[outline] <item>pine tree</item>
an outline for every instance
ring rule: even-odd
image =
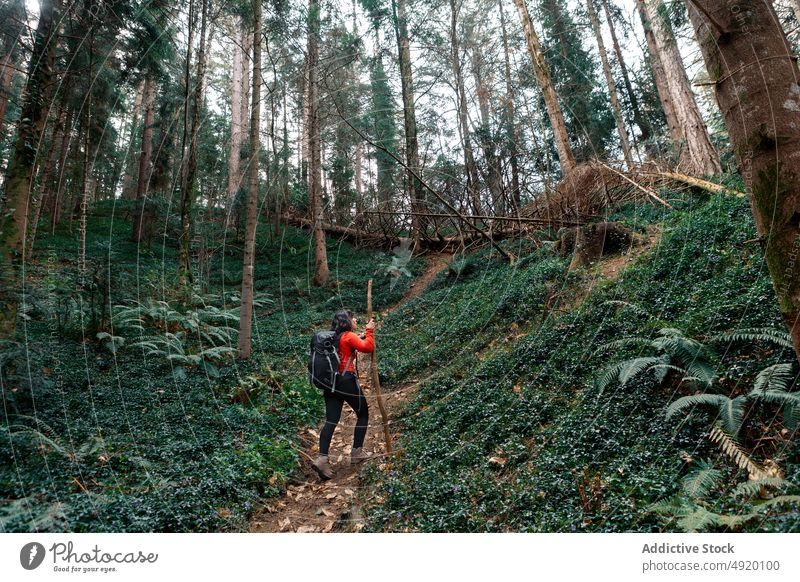
[[[241,302],[238,345],[238,354],[240,359],[249,359],[251,352],[251,331],[253,312],[253,295],[255,252],[255,242],[258,220],[259,174],[260,126],[261,86],[261,55],[262,13],[261,0],[253,0],[253,70],[252,101],[250,127],[250,152],[246,228],[243,261]]]
[[[689,173],[701,175],[713,175],[721,172],[721,163],[717,152],[712,144],[704,121],[701,115],[689,83],[673,31],[661,0],[638,0],[643,7],[647,26],[652,30],[653,46],[664,72],[664,78],[676,119],[680,138],[684,142],[681,154],[681,164]]]
[[[514,0],[519,14],[537,82],[542,92],[551,126],[553,130],[562,172],[565,176],[575,167],[576,161],[562,111],[552,80],[550,68],[545,58],[539,38],[535,30],[524,0]]]
[[[313,229],[315,256],[315,265],[314,284],[318,286],[326,285],[329,275],[325,234],[323,228],[322,166],[321,154],[320,131],[319,67],[319,47],[321,20],[319,0],[309,0],[307,49],[308,67],[308,81],[306,98],[308,105],[308,114],[309,126],[308,133],[310,161],[309,166],[309,207],[313,224]]]
[[[596,61],[584,46],[576,19],[566,10],[562,0],[541,0],[542,25],[545,35],[544,50],[547,55],[554,86],[564,112],[565,121],[577,162],[586,161],[595,157],[603,157],[613,134],[614,120],[608,105],[608,100],[601,89],[597,73],[598,67]]]
[[[0,338],[7,338],[13,335],[16,325],[18,302],[17,271],[27,230],[27,215],[32,183],[32,177],[40,140],[43,135],[49,104],[47,97],[48,89],[53,80],[53,67],[57,42],[57,25],[60,14],[60,0],[41,0],[39,19],[34,39],[33,54],[29,64],[26,87],[15,147],[6,177],[4,203],[0,213],[0,292]]]
[[[763,241],[766,260],[777,296],[780,312],[790,332],[798,360],[800,358],[800,270],[793,268],[800,231],[800,144],[800,103],[796,82],[800,74],[791,46],[770,2],[752,2],[747,11],[733,10],[732,5],[722,0],[707,0],[701,5],[688,4],[690,18],[698,38],[737,160],[748,191],[759,237]],[[759,66],[740,66],[752,62],[753,55],[759,55]]]

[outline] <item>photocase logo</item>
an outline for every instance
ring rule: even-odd
[[[45,549],[43,545],[37,542],[31,542],[23,546],[20,553],[20,562],[23,568],[27,570],[33,570],[40,566],[45,557]]]

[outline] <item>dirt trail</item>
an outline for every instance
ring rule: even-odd
[[[271,500],[253,516],[250,522],[250,532],[355,532],[363,529],[363,519],[358,501],[360,465],[350,467],[349,454],[356,417],[348,406],[344,406],[342,418],[332,440],[329,458],[335,474],[332,480],[322,483],[310,465],[310,459],[317,455],[319,432],[308,428],[301,436],[304,457],[300,473],[281,498]],[[599,261],[586,285],[573,296],[555,302],[554,311],[561,312],[578,309],[593,288],[603,279],[615,281],[630,263],[646,252],[657,246],[661,235],[660,229],[651,228],[642,244],[622,254],[605,257]],[[367,463],[375,463],[383,470],[389,462],[385,454],[385,444],[376,398],[371,389],[367,365],[362,368],[360,382],[365,391],[370,409],[370,421],[364,448],[374,455]],[[429,256],[427,271],[417,279],[409,291],[400,302],[384,313],[391,312],[422,292],[439,272],[446,268],[449,257],[445,255]],[[400,407],[417,388],[419,381],[383,393],[391,422]],[[496,340],[477,356],[482,359],[498,349]],[[520,337],[528,331],[518,328],[512,328],[508,339]]]
[[[363,521],[358,502],[358,494],[360,486],[359,473],[363,465],[349,466],[349,457],[356,417],[352,410],[345,404],[341,420],[332,439],[329,455],[330,463],[335,474],[331,480],[322,483],[310,465],[310,459],[317,455],[319,434],[317,430],[307,429],[301,434],[302,446],[302,467],[282,497],[269,500],[250,520],[250,532],[354,532],[362,529]],[[374,456],[365,463],[377,464],[380,468],[389,462],[386,456],[381,419],[376,398],[371,389],[367,365],[362,365],[360,383],[366,394],[370,411],[369,427],[363,448]],[[425,273],[416,279],[402,300],[383,314],[393,311],[420,294],[445,267],[450,259],[449,255],[430,255]],[[400,406],[418,386],[417,382],[394,389],[391,393],[383,390],[384,400],[391,420]]]

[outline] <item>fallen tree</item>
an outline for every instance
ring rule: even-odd
[[[510,260],[510,254],[496,243],[503,240],[526,237],[547,228],[562,230],[554,248],[565,257],[574,250],[576,237],[580,237],[578,253],[573,268],[592,261],[602,255],[614,251],[606,247],[610,242],[634,240],[632,234],[622,225],[601,221],[609,207],[635,201],[645,201],[671,208],[669,203],[656,190],[669,185],[696,188],[713,194],[740,196],[744,194],[706,180],[666,170],[654,164],[641,165],[626,171],[596,161],[580,164],[560,183],[521,209],[516,216],[471,215],[460,213],[426,182],[422,181],[424,187],[444,203],[449,212],[434,211],[428,212],[414,211],[372,210],[362,211],[354,225],[346,226],[323,222],[321,228],[328,235],[357,245],[391,249],[401,243],[401,228],[390,219],[413,217],[426,219],[428,227],[421,231],[417,251],[455,252],[475,243],[488,243],[501,251],[501,255]],[[284,223],[309,230],[313,229],[313,222],[305,216],[286,212],[281,218]]]
[[[444,236],[440,234],[419,239],[422,250],[442,252],[454,252],[470,244],[486,239],[487,235],[494,242],[520,236],[520,229],[505,229],[488,233],[484,231],[463,233],[459,235]],[[322,222],[321,228],[327,234],[340,240],[344,240],[357,246],[370,246],[389,249],[393,248],[400,244],[402,237],[394,233],[388,233],[374,232]],[[284,223],[311,231],[315,225],[308,218],[291,214],[284,214],[281,218]]]

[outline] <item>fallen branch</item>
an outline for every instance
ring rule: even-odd
[[[525,217],[506,216],[472,215],[463,215],[464,218],[475,220],[506,222],[526,223],[537,224],[556,224],[562,226],[583,226],[586,222],[567,221],[556,219]],[[371,215],[412,216],[418,216],[432,218],[457,218],[457,216],[452,214],[428,212],[385,211],[369,210],[364,210],[361,214]]]
[[[392,248],[400,243],[400,235],[367,232],[334,224],[322,223],[321,228],[327,234],[335,236],[358,245],[368,245],[387,248]],[[484,239],[479,234],[474,233],[462,236],[451,236],[445,237],[440,235],[435,239],[428,239],[420,241],[421,246],[427,250],[443,251],[458,249],[463,245]],[[286,224],[312,230],[315,224],[310,219],[289,214],[283,214],[280,220]],[[509,229],[495,232],[493,236],[495,240],[499,240],[520,235],[518,230]]]
[[[668,208],[672,209],[672,206],[667,202],[661,198],[653,191],[649,189],[642,186],[621,172],[605,164],[600,164],[605,168],[610,171],[624,179],[626,181],[652,198],[656,200]]]
[[[718,184],[709,181],[679,173],[673,172],[651,172],[649,173],[642,173],[641,175],[650,177],[663,178],[682,183],[692,186],[717,194],[729,195],[739,197],[745,196],[744,192],[730,189]]]
[[[443,204],[464,224],[468,227],[476,231],[486,240],[506,259],[513,265],[514,257],[499,245],[491,235],[467,219],[448,201],[436,190],[427,183],[416,171],[412,169],[395,154],[387,148],[373,141],[352,124],[342,113],[336,100],[333,101],[340,119],[346,123],[360,138],[374,147],[390,156],[427,190],[432,194]]]

